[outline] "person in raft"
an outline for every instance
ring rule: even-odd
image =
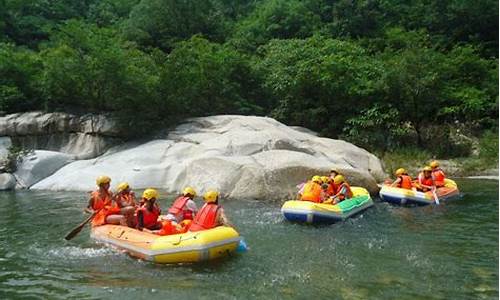
[[[120,209],[120,213],[126,218],[127,225],[130,227],[135,227],[134,215],[136,208],[136,201],[134,192],[130,188],[129,184],[126,182],[121,182],[117,188],[117,192],[113,198],[117,205]]]
[[[328,191],[330,195],[328,196],[333,196],[334,192],[336,191],[338,187],[334,182],[334,178],[338,175],[340,175],[340,172],[336,169],[331,169],[330,172],[330,186],[332,187],[329,187]]]
[[[144,204],[136,210],[136,221],[138,230],[143,231],[157,230],[162,228],[162,223],[158,221],[158,217],[160,216],[161,212],[159,206],[155,203],[159,196],[157,189],[148,188],[143,192],[142,196],[142,200]]]
[[[391,184],[391,187],[395,187],[405,189],[411,190],[413,187],[411,175],[410,177],[407,172],[404,168],[400,168],[395,171],[396,180]]]
[[[435,160],[430,163],[430,166],[432,170],[432,177],[434,181],[435,186],[439,188],[445,186],[445,180],[446,176],[443,170],[441,169],[438,161]]]
[[[334,195],[327,200],[322,203],[329,204],[336,204],[346,199],[349,199],[353,197],[353,194],[349,184],[348,184],[343,175],[336,175],[334,179],[334,183],[338,186],[336,192],[335,190],[335,195]]]
[[[323,183],[320,176],[316,175],[314,176],[313,176],[311,180],[306,183],[303,188],[302,194],[300,196],[300,200],[305,201],[309,201],[319,203],[323,202],[322,201],[323,192],[321,184]]]
[[[100,175],[96,180],[97,190],[92,192],[87,206],[85,211],[89,213],[96,213],[91,222],[93,226],[97,226],[107,224],[119,224],[127,226],[126,218],[122,215],[120,215],[120,209],[113,200],[113,195],[109,190],[111,181],[110,177],[104,175]]]
[[[185,187],[181,195],[175,199],[172,205],[169,209],[167,214],[166,219],[174,222],[178,224],[185,220],[193,220],[194,216],[197,212],[197,208],[196,204],[193,200],[196,195],[196,191],[191,187]]]
[[[219,226],[228,226],[233,227],[226,216],[222,207],[218,204],[219,197],[219,193],[212,190],[205,193],[203,199],[204,197],[205,204],[199,211],[194,218],[188,230],[194,232],[210,229]]]
[[[170,208],[169,207],[168,213],[164,220],[160,220],[162,225],[161,229],[152,232],[159,235],[170,235],[182,233],[185,233],[188,229],[197,211],[197,206],[193,200],[196,195],[196,191],[191,187],[186,187],[181,195],[175,200]]]
[[[419,174],[417,178],[417,182],[416,186],[419,191],[426,192],[431,190],[435,188],[434,179],[433,181],[432,172],[432,168],[429,166],[425,166]]]

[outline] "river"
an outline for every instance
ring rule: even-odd
[[[332,226],[309,226],[285,222],[281,215],[279,202],[268,203],[257,201],[222,201],[227,214],[245,238],[250,251],[223,260],[195,265],[158,265],[138,260],[90,240],[88,228],[68,243],[62,237],[86,217],[80,212],[86,201],[84,193],[30,191],[0,192],[0,299],[214,299],[493,299],[498,299],[498,208],[498,181],[462,179],[457,181],[463,194],[460,199],[436,206],[418,207],[399,207],[376,201],[375,206],[354,218]],[[165,208],[168,202],[164,200],[159,203]]]

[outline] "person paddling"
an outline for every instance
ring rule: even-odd
[[[143,230],[147,231],[152,230],[157,230],[161,228],[162,224],[158,221],[161,211],[159,207],[156,202],[159,196],[159,194],[156,189],[148,188],[143,192],[142,197],[143,205],[137,209],[136,213],[137,217],[137,229],[141,231]]]
[[[396,180],[391,184],[391,187],[396,187],[411,190],[413,187],[411,175],[410,177],[407,172],[404,168],[400,168],[395,171]]]
[[[417,179],[417,183],[416,185],[418,190],[424,192],[426,192],[434,189],[435,187],[434,181],[432,177],[432,168],[429,166],[425,166],[419,174]]]
[[[435,186],[439,188],[445,186],[445,180],[446,176],[444,172],[440,167],[440,165],[438,161],[435,160],[430,163],[430,166],[432,170],[432,177],[434,181]]]
[[[95,216],[91,221],[93,226],[97,226],[107,224],[120,224],[125,226],[127,225],[125,217],[120,214],[120,210],[118,206],[113,201],[113,196],[109,189],[111,180],[109,176],[101,175],[96,180],[97,190],[92,192],[89,200],[88,205],[84,211],[91,213],[97,212]]]
[[[205,204],[199,211],[196,215],[189,228],[189,231],[195,232],[198,231],[210,229],[219,226],[229,226],[233,227],[226,216],[222,207],[218,204],[219,198],[219,192],[211,190],[205,193],[203,199],[204,197]]]
[[[136,201],[134,192],[130,189],[130,185],[126,182],[121,182],[117,188],[117,192],[113,198],[117,205],[120,209],[120,214],[124,216],[129,227],[135,227],[134,215],[136,208]]]

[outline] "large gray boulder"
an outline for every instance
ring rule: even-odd
[[[18,164],[17,169],[14,174],[17,180],[18,187],[23,188],[28,188],[39,181],[49,176],[66,164],[73,160],[73,157],[67,154],[57,152],[40,150],[36,150],[23,158],[22,162]]]
[[[12,174],[8,173],[0,173],[0,190],[7,190],[14,189],[14,188],[16,185],[16,180],[14,176]]]
[[[112,178],[112,187],[123,181],[128,181],[133,188],[157,187],[172,192],[177,192],[187,185],[192,185],[200,193],[210,189],[218,189],[222,194],[231,198],[284,199],[291,197],[296,193],[296,185],[316,174],[328,174],[329,168],[336,168],[346,175],[352,185],[361,185],[373,192],[378,190],[377,181],[382,181],[385,175],[379,159],[365,150],[343,141],[318,137],[306,131],[293,129],[271,118],[225,115],[191,119],[171,131],[165,139],[154,140],[144,144],[124,146],[110,149],[107,153],[94,159],[77,161],[64,166],[51,176],[32,186],[33,189],[68,190],[88,191],[94,188],[94,179],[104,173]]]

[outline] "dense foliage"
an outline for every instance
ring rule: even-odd
[[[9,113],[38,109],[50,111],[89,112],[105,112],[116,116],[129,131],[131,136],[146,133],[186,117],[228,113],[269,115],[287,124],[306,126],[328,137],[342,137],[368,149],[385,151],[404,146],[425,148],[435,155],[467,155],[473,148],[468,137],[478,137],[498,127],[498,2],[490,0],[415,0],[411,1],[391,0],[257,0],[253,1],[233,0],[63,0],[0,0],[0,110]]]

